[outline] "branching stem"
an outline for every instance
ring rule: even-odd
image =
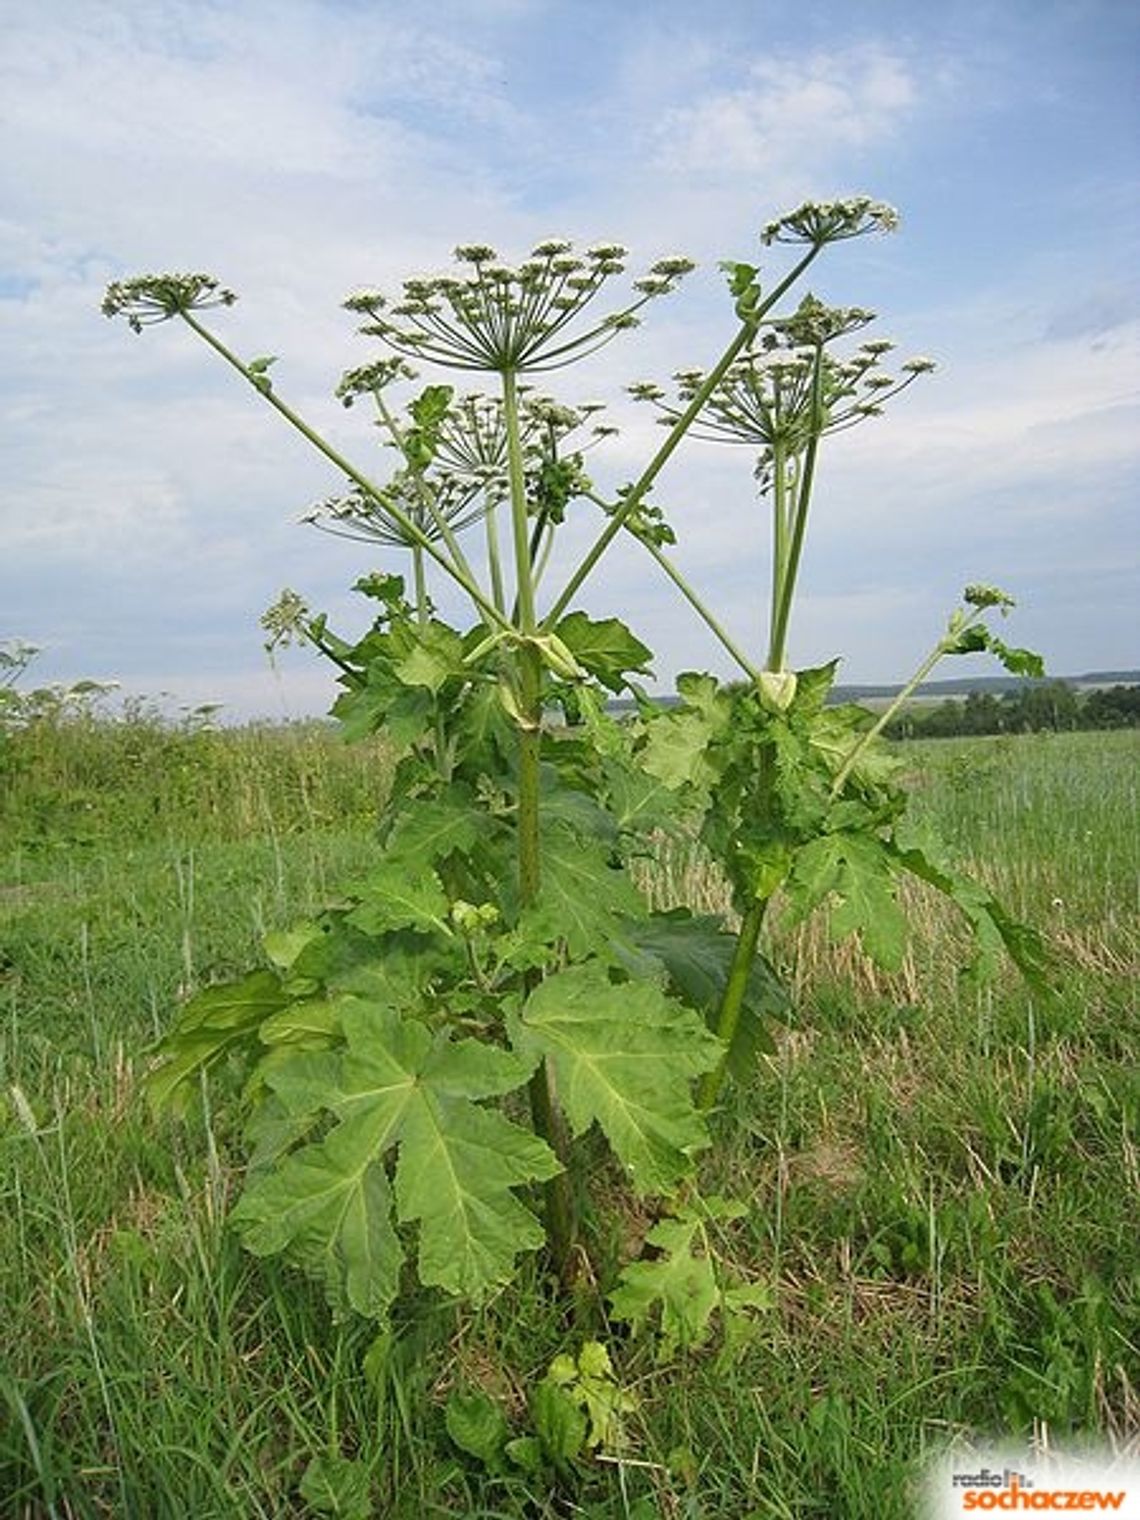
[[[669,430],[665,440],[570,578],[545,619],[544,628],[551,628],[557,623],[582,584],[592,572],[610,544],[645,498],[660,473],[735,360],[755,336],[764,317],[800,277],[821,251],[823,244],[814,244],[762,302],[742,320],[741,327],[684,411]]]
[[[180,311],[181,318],[232,367],[311,444],[370,497],[384,504],[408,536],[410,542],[415,542],[465,591],[481,614],[495,626],[508,630],[511,626],[507,618],[487,599],[474,579],[442,553],[423,530],[388,500],[380,489],[269,388],[256,382],[243,362],[207,328],[188,311]]]

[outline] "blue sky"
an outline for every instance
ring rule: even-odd
[[[716,259],[756,259],[758,227],[803,198],[866,191],[901,208],[899,233],[832,249],[811,283],[822,296],[874,307],[881,331],[940,367],[882,419],[835,440],[824,461],[790,647],[794,664],[843,655],[845,680],[900,680],[917,664],[967,580],[997,581],[1020,599],[1008,638],[1041,648],[1057,673],[1140,663],[1136,514],[1140,318],[1136,77],[1140,13],[1122,0],[812,2],[636,0],[444,0],[423,9],[381,0],[0,2],[0,322],[5,360],[0,376],[0,635],[42,644],[41,679],[97,677],[183,705],[220,700],[232,717],[322,712],[334,686],[312,657],[291,651],[271,670],[260,647],[259,612],[288,584],[351,631],[362,618],[346,588],[363,571],[398,561],[323,537],[296,519],[339,483],[239,382],[173,324],[136,336],[97,310],[108,280],[159,269],[209,269],[242,295],[217,326],[240,352],[278,354],[277,389],[371,466],[376,436],[330,398],[342,368],[373,356],[338,303],[349,290],[443,267],[455,242],[485,239],[511,256],[545,235],[621,239],[643,260],[686,251],[703,266],[637,333],[558,381],[561,395],[609,401],[623,434],[591,467],[603,485],[628,479],[655,432],[621,396],[624,383],[711,362],[732,330]],[[768,542],[743,453],[694,444],[657,490],[679,533],[678,560],[743,641],[762,653]],[[631,543],[589,585],[582,604],[597,616],[619,613],[659,652],[657,671],[728,667]],[[594,526],[585,519],[568,530],[568,556]]]

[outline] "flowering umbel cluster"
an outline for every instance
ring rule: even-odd
[[[411,548],[417,541],[407,530],[408,519],[433,543],[443,537],[440,518],[454,534],[478,521],[488,508],[509,497],[507,423],[501,399],[471,392],[450,400],[433,433],[431,466],[419,472],[401,471],[379,492],[368,492],[357,486],[316,506],[303,520],[338,535]],[[594,420],[603,407],[595,402],[572,407],[528,390],[520,387],[519,412],[520,438],[531,513],[536,515],[552,468],[575,468],[582,452],[618,430]],[[404,364],[398,359],[347,373],[337,394],[370,392],[393,378],[392,367]],[[564,457],[563,446],[568,442],[577,452]],[[583,442],[573,437],[588,427],[590,432]]]
[[[804,202],[800,207],[766,224],[759,236],[764,245],[776,243],[807,245],[818,247],[874,232],[894,232],[899,224],[899,214],[892,206],[864,195],[845,199]]]
[[[437,459],[457,474],[478,482],[498,496],[507,495],[508,442],[505,411],[501,399],[476,393],[459,397],[440,427],[437,443]],[[520,438],[525,468],[529,471],[556,457],[569,440],[579,453],[617,432],[616,427],[592,421],[604,409],[599,402],[570,406],[521,387],[518,411]],[[585,439],[573,439],[587,427],[590,431]]]
[[[692,430],[695,437],[743,444],[759,449],[757,473],[763,491],[769,482],[772,454],[778,448],[787,459],[803,453],[815,438],[847,429],[882,412],[885,403],[935,367],[931,359],[912,358],[901,365],[897,374],[884,373],[882,359],[895,348],[889,339],[870,339],[841,359],[827,352],[827,345],[860,329],[873,320],[874,314],[859,308],[828,307],[809,294],[791,316],[770,322],[753,348],[736,360],[709,396]],[[674,374],[676,400],[670,402],[661,386],[642,383],[629,388],[635,398],[658,406],[663,424],[671,427],[706,382],[705,373],[687,369]]]
[[[635,297],[605,316],[584,315],[608,281],[624,272],[627,249],[616,243],[599,244],[578,255],[569,242],[553,238],[535,246],[526,260],[514,267],[503,264],[493,248],[480,244],[462,245],[454,253],[464,273],[408,279],[403,286],[403,299],[393,305],[378,291],[362,291],[349,297],[345,307],[368,318],[360,331],[379,338],[398,353],[460,369],[505,373],[556,369],[605,344],[619,332],[638,324],[637,312],[646,301],[670,292],[694,264],[683,257],[661,259],[633,286]]]
[[[401,472],[380,491],[367,492],[355,484],[343,495],[328,498],[304,516],[301,520],[340,537],[411,549],[424,541],[438,542],[445,534],[441,522],[454,534],[482,518],[486,505],[476,486],[447,475],[435,479],[429,484],[407,472]],[[418,539],[409,529],[409,521],[420,533]]]
[[[191,311],[233,305],[237,298],[233,292],[223,287],[217,279],[204,273],[184,273],[142,276],[112,283],[108,286],[101,309],[106,317],[125,315],[129,325],[137,333],[145,326],[156,324]]]

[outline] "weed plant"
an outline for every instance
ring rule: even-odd
[[[7,831],[1,856],[0,1299],[4,1307],[0,1409],[0,1512],[7,1517],[297,1517],[329,1513],[318,1479],[351,1458],[365,1464],[372,1515],[800,1517],[901,1520],[914,1514],[918,1464],[957,1435],[1094,1436],[1122,1445],[1137,1436],[1137,1050],[1135,1015],[1135,736],[1078,734],[907,748],[908,788],[963,858],[988,863],[1009,898],[1046,924],[1066,967],[1054,1003],[1040,1006],[1012,976],[968,995],[956,979],[948,916],[933,896],[912,904],[918,927],[907,964],[889,977],[810,922],[774,933],[773,954],[800,991],[794,1017],[749,1084],[731,1088],[701,1188],[747,1201],[748,1214],[719,1228],[718,1247],[746,1264],[770,1297],[756,1334],[729,1354],[694,1353],[661,1362],[609,1320],[600,1283],[579,1282],[573,1311],[612,1348],[622,1386],[639,1397],[618,1451],[543,1479],[489,1473],[450,1441],[445,1409],[456,1388],[484,1390],[524,1434],[532,1390],[567,1342],[566,1311],[531,1270],[477,1310],[422,1297],[401,1307],[388,1331],[332,1316],[320,1290],[275,1261],[250,1258],[222,1223],[239,1181],[239,1146],[222,1077],[202,1086],[185,1125],[153,1118],[138,1098],[148,1050],[178,995],[248,963],[262,934],[315,910],[372,849],[351,806],[303,831],[267,827],[253,809],[245,838],[176,837],[173,806],[139,812],[128,835],[46,836],[34,852]],[[725,889],[708,863],[666,846],[648,881],[665,900],[711,905]],[[624,1259],[652,1222],[631,1199],[605,1214],[600,1273]],[[239,739],[269,774],[294,738],[251,732]],[[322,732],[311,737],[316,771],[343,766],[340,741]],[[96,739],[77,730],[56,735],[57,765],[39,772],[46,794],[55,787],[71,732],[78,750]],[[24,772],[21,808],[35,808],[35,772]],[[611,1164],[598,1153],[596,1185],[604,1195]]]

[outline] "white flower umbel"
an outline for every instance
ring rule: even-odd
[[[383,341],[399,353],[459,369],[515,374],[559,368],[590,352],[637,323],[637,312],[647,301],[670,292],[693,266],[690,260],[674,256],[657,262],[633,285],[634,297],[600,319],[587,310],[609,280],[625,272],[626,249],[618,244],[598,244],[578,256],[567,241],[553,238],[537,244],[517,268],[501,264],[494,249],[482,244],[461,245],[454,253],[464,272],[405,280],[402,300],[393,305],[378,291],[362,291],[347,298],[345,306],[368,319],[360,331]]]

